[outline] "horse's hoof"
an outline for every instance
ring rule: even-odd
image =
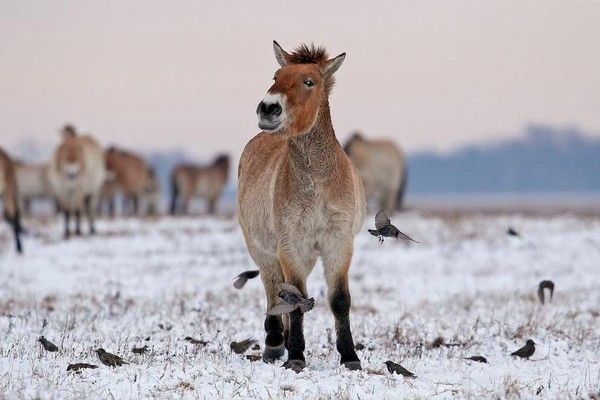
[[[298,373],[302,371],[306,366],[306,365],[305,361],[301,360],[287,360],[283,365],[284,368],[293,370],[294,372]]]
[[[342,363],[347,369],[353,371],[358,370],[362,370],[361,362],[359,361],[349,361]]]
[[[282,343],[281,345],[273,347],[273,346],[266,345],[263,354],[263,361],[269,363],[271,363],[281,358],[284,354],[284,344]]]

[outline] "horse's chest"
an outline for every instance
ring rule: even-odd
[[[333,230],[335,230],[337,225],[336,216],[323,201],[306,201],[298,207],[291,207],[283,214],[284,230],[287,236],[293,237],[299,242],[318,243],[323,240],[326,235]]]

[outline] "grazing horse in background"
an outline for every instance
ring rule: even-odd
[[[367,140],[360,133],[354,133],[344,146],[345,151],[351,159],[358,170],[364,186],[367,203],[374,202],[377,210],[384,209],[390,216],[395,211],[401,209],[407,180],[407,167],[404,154],[401,149],[388,139]]]
[[[49,164],[33,165],[19,161],[15,161],[15,166],[16,178],[19,190],[19,204],[21,209],[25,215],[31,215],[31,202],[37,199],[42,200],[53,200],[53,195],[48,178]]]
[[[15,164],[4,150],[0,147],[0,198],[2,201],[4,216],[7,222],[12,226],[15,242],[16,249],[18,253],[22,253],[22,246],[20,238],[22,231],[18,198],[18,185],[15,174]]]
[[[65,217],[65,229],[64,234],[65,238],[70,238],[70,218],[73,213],[75,217],[75,231],[76,235],[81,235],[80,222],[82,210],[86,213],[91,234],[95,233],[95,221],[97,206],[101,188],[104,181],[106,172],[103,151],[96,141],[90,136],[86,135],[82,136],[76,134],[74,128],[68,131],[67,126],[63,131],[63,141],[54,152],[49,171],[49,181],[59,206]]]
[[[103,200],[109,201],[109,212],[113,217],[114,211],[114,198],[117,192],[122,193],[124,200],[124,214],[128,213],[135,215],[139,213],[140,203],[144,198],[149,179],[149,168],[144,158],[130,152],[112,147],[106,150],[104,154],[108,178],[103,189]]]
[[[328,290],[328,298],[334,318],[337,337],[336,346],[341,356],[341,363],[350,369],[361,369],[360,361],[355,351],[351,332],[349,314],[351,303],[348,280],[348,273],[353,253],[354,238],[361,227],[365,212],[365,201],[362,184],[357,171],[337,140],[331,121],[328,97],[334,82],[334,74],[344,61],[345,53],[330,59],[324,49],[302,45],[290,54],[286,52],[274,41],[275,56],[281,67],[275,74],[274,82],[258,106],[259,128],[263,130],[246,145],[239,163],[238,216],[249,253],[258,267],[266,292],[268,311],[276,304],[282,281],[294,285],[307,297],[306,280],[313,268],[318,257],[322,258]],[[281,316],[267,316],[264,325],[267,334],[263,356],[266,362],[283,356],[284,344],[288,351],[288,359],[284,365],[296,369],[305,367],[303,325],[303,315],[297,310],[282,320]]]
[[[172,215],[188,212],[190,201],[195,197],[205,198],[207,201],[209,214],[213,215],[216,211],[216,206],[218,201],[222,195],[228,179],[230,160],[229,156],[225,154],[219,154],[211,165],[203,166],[188,164],[182,164],[177,166],[174,170],[171,176],[172,195],[170,211]]]

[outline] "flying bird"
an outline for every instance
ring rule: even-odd
[[[134,347],[132,350],[133,353],[136,354],[142,354],[146,353],[148,349],[148,345],[144,345],[143,347]]]
[[[314,298],[305,298],[298,288],[288,283],[283,283],[280,285],[281,289],[278,294],[279,299],[279,303],[277,304],[266,313],[269,315],[278,315],[287,314],[299,309],[301,313],[305,313],[313,309],[315,302]]]
[[[538,288],[538,297],[540,301],[541,304],[545,304],[545,296],[544,289],[548,289],[550,293],[550,301],[552,301],[553,295],[554,290],[555,286],[553,282],[549,280],[544,280],[539,283]]]
[[[112,367],[121,366],[124,364],[128,364],[128,363],[118,356],[107,352],[102,348],[98,348],[96,352],[101,362],[105,365]]]
[[[525,346],[519,349],[512,353],[511,352],[511,356],[516,356],[518,357],[527,359],[533,355],[535,351],[535,344],[533,340],[529,339],[528,341],[527,339]]]
[[[245,285],[249,279],[253,279],[259,275],[259,270],[250,270],[242,273],[238,275],[235,279],[233,284],[236,289],[242,289]]]
[[[80,373],[82,369],[95,369],[99,367],[96,365],[85,363],[75,363],[73,364],[69,364],[67,368],[67,371],[72,371],[76,373]]]
[[[230,344],[230,349],[237,354],[242,354],[246,352],[250,347],[257,343],[257,342],[254,338],[249,338],[239,342],[232,341]]]
[[[43,336],[40,336],[38,340],[42,345],[45,350],[50,352],[54,352],[58,351],[58,347],[53,343],[48,340]]]
[[[397,239],[399,238],[408,241],[419,243],[407,235],[401,232],[398,228],[391,224],[391,221],[383,209],[377,212],[375,219],[375,230],[369,228],[368,231],[371,235],[378,237],[380,243],[384,243],[384,237],[392,237]]]
[[[511,236],[520,237],[520,235],[514,228],[509,226],[507,229],[506,233]]]
[[[482,356],[470,356],[472,357],[467,357],[463,359],[474,361],[477,362],[485,363],[489,363],[488,362],[486,358]]]
[[[405,377],[412,378],[416,378],[416,375],[406,369],[399,364],[396,363],[392,361],[389,360],[384,363],[387,367],[388,371],[392,374],[396,373],[397,374],[402,375]]]

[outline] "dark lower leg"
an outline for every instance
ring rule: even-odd
[[[75,234],[78,236],[82,235],[81,234],[81,212],[82,211],[79,210],[75,211]]]
[[[341,358],[341,363],[349,367],[358,365],[352,363],[357,363],[360,368],[360,361],[355,351],[350,325],[349,314],[351,299],[347,285],[340,284],[330,296],[330,306],[335,318],[335,325],[337,338],[336,342],[336,346]],[[350,366],[346,363],[351,363]]]
[[[265,341],[265,349],[263,354],[263,358],[265,361],[270,362],[280,358],[284,352],[284,347],[283,324],[280,316],[267,316],[264,323],[264,327],[267,334]]]
[[[305,344],[303,332],[303,315],[298,309],[289,314],[290,324],[289,331],[286,343],[286,347],[288,350],[288,360],[297,360],[306,361],[303,353],[305,349]]]
[[[66,210],[64,212],[64,235],[65,239],[68,239],[70,236],[70,211]]]
[[[132,206],[133,208],[132,213],[135,217],[136,216],[138,215],[139,207],[139,199],[137,195],[132,195]]]
[[[212,199],[208,199],[208,212],[210,215],[214,215],[216,210],[216,200],[211,198]]]
[[[20,235],[22,231],[22,228],[20,224],[20,216],[18,210],[14,216],[10,217],[5,209],[5,218],[10,225],[12,225],[15,242],[16,251],[19,253],[22,253],[22,246],[21,242]]]
[[[115,215],[115,201],[113,197],[111,197],[108,201],[108,213],[109,217],[113,218]]]
[[[89,227],[90,234],[95,234],[95,216],[94,209],[95,205],[92,202],[92,197],[90,196],[86,196],[84,200],[84,206],[86,215],[88,219]]]

